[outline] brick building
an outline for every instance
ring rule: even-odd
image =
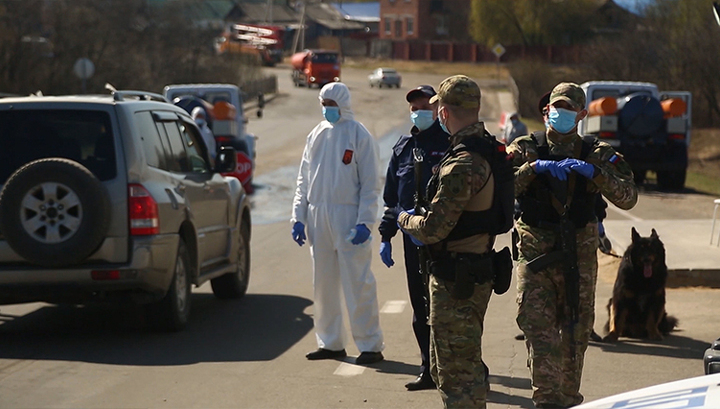
[[[468,30],[468,17],[470,13],[470,0],[380,0],[380,17],[379,38],[389,40],[413,40],[436,41],[446,40],[459,41],[469,41]]]

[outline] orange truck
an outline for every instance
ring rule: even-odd
[[[312,50],[306,49],[301,52],[295,53],[291,58],[292,71],[291,76],[295,86],[306,86],[309,88],[313,85],[317,85],[318,89],[328,83],[340,81],[340,66],[338,53],[336,51],[324,50]]]

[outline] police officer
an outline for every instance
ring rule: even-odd
[[[518,296],[519,307],[517,321],[526,338],[533,391],[532,400],[538,408],[570,407],[582,403],[583,397],[579,392],[584,358],[594,321],[594,306],[597,271],[598,228],[595,207],[597,195],[601,194],[621,209],[631,209],[637,203],[637,191],[630,166],[607,144],[593,139],[581,138],[577,133],[577,122],[587,115],[585,92],[575,83],[560,83],[551,92],[548,104],[548,126],[544,142],[532,136],[519,137],[508,149],[515,169],[515,192],[520,205],[521,215],[515,224],[519,233]]]
[[[413,150],[418,147],[423,154],[421,186],[426,186],[433,169],[439,162],[449,146],[449,135],[443,131],[437,119],[437,103],[430,104],[429,99],[437,94],[430,85],[422,85],[408,92],[406,98],[410,108],[410,117],[413,124],[409,135],[402,135],[394,147],[388,169],[383,195],[385,210],[379,229],[382,240],[380,247],[380,253],[383,263],[388,267],[393,266],[391,239],[397,232],[397,216],[399,211],[413,208],[416,190],[414,170]],[[420,273],[418,248],[410,239],[408,235],[403,234],[403,244],[406,272],[411,305],[413,310],[412,326],[421,354],[421,372],[417,379],[405,385],[408,390],[436,389],[430,374],[429,347],[430,341],[430,328],[427,323],[427,310],[424,281]]]
[[[493,202],[494,177],[489,162],[479,153],[467,148],[481,144],[480,138],[495,138],[485,131],[483,122],[478,122],[481,96],[479,86],[467,76],[457,75],[445,79],[440,85],[437,95],[430,99],[431,103],[438,102],[438,117],[442,128],[450,135],[451,148],[441,161],[429,184],[428,198],[432,198],[426,215],[416,215],[403,211],[398,216],[399,226],[416,240],[427,245],[432,257],[429,281],[431,344],[431,373],[440,393],[445,407],[485,407],[487,376],[482,359],[481,342],[484,318],[493,285],[490,268],[483,264],[491,253],[495,239],[475,217],[490,209]],[[479,220],[491,220],[481,216]]]

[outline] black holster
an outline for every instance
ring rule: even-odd
[[[501,295],[508,291],[511,283],[513,270],[513,259],[509,248],[505,247],[499,252],[493,252],[493,271],[494,275],[493,290],[496,294]]]
[[[464,300],[469,298],[473,295],[475,284],[482,284],[494,278],[494,252],[484,253],[486,254],[464,253],[447,253],[441,257],[435,258],[429,263],[430,267],[430,273],[434,276],[453,283],[450,294],[453,299],[460,300]]]

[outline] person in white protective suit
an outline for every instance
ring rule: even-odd
[[[361,353],[356,360],[356,364],[369,364],[383,360],[383,337],[379,322],[378,304],[375,279],[370,267],[371,257],[370,232],[378,214],[379,176],[379,162],[376,143],[367,129],[355,119],[350,106],[350,92],[344,83],[329,83],[322,88],[319,95],[325,120],[321,121],[308,135],[298,175],[292,213],[292,237],[301,247],[304,242],[306,225],[314,272],[314,325],[319,349],[305,355],[310,360],[342,358],[346,356],[343,318],[341,301],[344,295],[354,342]]]
[[[208,127],[205,112],[202,107],[195,107],[192,111],[191,116],[200,129],[202,137],[207,147],[208,153],[213,160],[216,158],[217,151],[217,147],[215,139],[212,130]]]

